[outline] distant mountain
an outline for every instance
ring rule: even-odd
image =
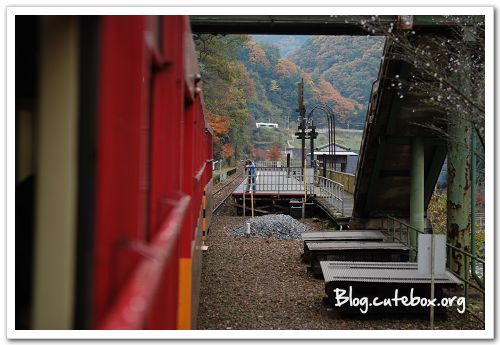
[[[250,35],[253,39],[260,43],[267,44],[271,44],[277,46],[279,50],[282,57],[288,57],[297,50],[312,36],[308,35]]]
[[[320,77],[331,83],[343,96],[355,100],[363,105],[364,113],[369,99],[372,82],[376,80],[383,51],[384,38],[379,37],[353,36],[313,36],[289,57],[299,67],[316,78]]]
[[[320,102],[329,104],[337,114],[339,123],[345,123],[362,107],[356,100],[345,97],[330,83],[322,77],[313,77],[311,73],[306,72],[293,62],[286,58],[282,57],[278,45],[271,43],[262,43],[251,38],[238,53],[237,58],[245,67],[251,77],[254,97],[247,97],[247,102],[249,113],[256,121],[270,122],[277,122],[284,127],[290,120],[294,121],[297,117],[297,84],[301,79],[305,82],[304,95],[305,103],[311,106]],[[324,115],[314,113],[316,125],[326,126],[327,120]]]
[[[384,40],[376,37],[344,36],[295,36],[273,35],[253,35],[242,50],[238,53],[237,58],[249,72],[255,85],[256,97],[247,101],[250,115],[258,120],[279,122],[284,124],[288,115],[293,121],[296,117],[296,83],[302,79],[305,83],[305,97],[306,107],[319,103],[327,103],[334,109],[339,124],[359,124],[364,122],[372,83],[377,77]],[[327,126],[323,115],[317,114],[315,121],[318,125]]]
[[[304,80],[304,99],[308,115],[314,105],[320,103],[328,104],[334,110],[336,123],[340,127],[356,124],[364,123],[371,85],[376,80],[383,46],[383,39],[366,37],[316,36],[263,36],[194,34],[203,84],[203,95],[205,111],[214,132],[214,156],[222,157],[229,161],[249,156],[258,157],[259,144],[274,145],[277,150],[284,145],[289,134],[280,129],[289,127],[293,133],[297,118],[297,82]],[[277,122],[280,130],[267,133],[260,131],[255,135],[255,122]],[[315,123],[319,128],[325,128],[327,124],[326,116],[318,110],[312,115]]]

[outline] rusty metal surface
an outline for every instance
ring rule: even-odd
[[[371,230],[350,230],[348,231],[336,231],[314,232],[307,232],[302,234],[302,240],[307,241],[344,241],[348,240],[369,241],[383,241],[384,237],[383,233],[379,231]]]
[[[430,274],[419,273],[417,267],[417,263],[388,263],[382,262],[378,263],[354,262],[335,262],[323,261],[320,263],[323,274],[326,283],[333,282],[352,282],[375,283],[423,284],[430,284],[431,281]],[[440,285],[457,285],[462,282],[447,270],[445,274],[435,275],[435,284]]]

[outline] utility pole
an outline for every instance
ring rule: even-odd
[[[310,165],[312,168],[315,168],[314,161],[313,162],[314,154],[314,139],[316,139],[318,135],[318,134],[315,129],[316,129],[316,126],[315,126],[313,121],[311,117],[311,121],[308,127],[309,131],[310,145],[310,154],[311,158]]]
[[[306,133],[305,112],[306,112],[304,104],[303,91],[303,78],[298,84],[298,107],[296,111],[299,112],[299,124],[298,129],[299,131],[295,133],[300,140],[301,138],[301,165],[304,166],[306,157],[305,148]],[[303,174],[304,177],[304,171]]]
[[[310,121],[306,121],[306,109],[304,105],[304,87],[303,80],[297,84],[298,100],[298,106],[296,110],[299,114],[299,121],[298,130],[295,134],[298,139],[301,139],[301,147],[302,145],[301,154],[302,177],[304,184],[304,200],[303,204],[302,217],[305,218],[305,204],[307,200],[307,190],[306,175],[307,171],[306,160],[306,149],[305,147],[306,139],[310,139],[310,157],[311,155],[310,167],[314,168],[314,141],[317,137],[316,127],[311,117],[314,108],[309,115]],[[313,177],[316,170],[314,170]]]
[[[307,195],[306,172],[306,155],[305,148],[306,132],[305,109],[303,95],[303,78],[298,84],[298,107],[296,111],[299,112],[299,122],[298,131],[296,132],[297,138],[301,139],[301,147],[302,145],[301,155],[302,177],[304,185],[304,199],[302,205],[302,218],[305,219],[305,205],[307,201]]]

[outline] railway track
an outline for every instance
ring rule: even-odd
[[[214,191],[212,194],[215,206],[212,213],[214,213],[221,207],[241,182],[243,177],[244,171],[243,167],[239,167],[234,175],[224,181],[223,185]]]

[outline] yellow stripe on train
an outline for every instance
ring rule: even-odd
[[[192,287],[192,258],[181,258],[179,262],[179,271],[178,294],[178,303],[177,324],[177,328],[181,330],[187,330],[191,329],[191,309]]]

